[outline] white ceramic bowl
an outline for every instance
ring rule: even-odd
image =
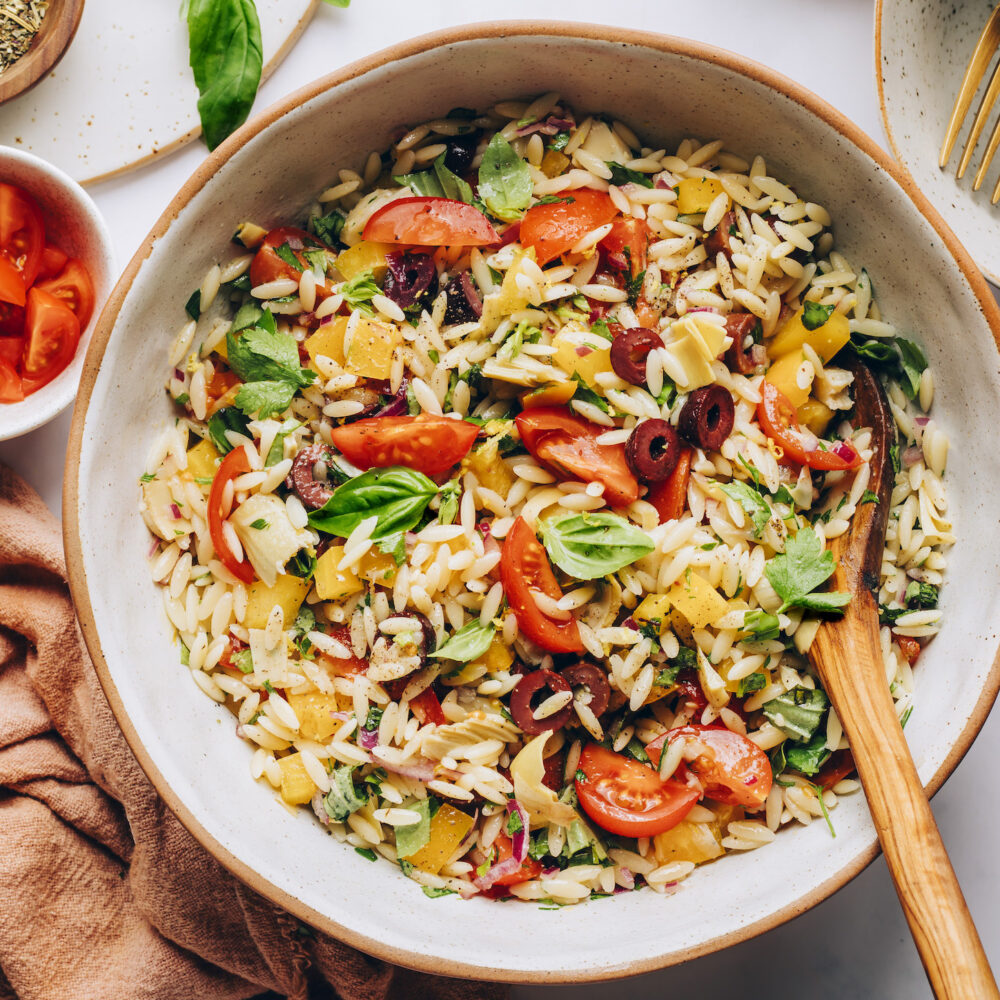
[[[977,40],[995,4],[992,0],[961,0],[950,4],[927,3],[922,0],[879,0],[876,12],[876,72],[883,125],[893,151],[971,253],[982,270],[993,283],[1000,286],[1000,206],[990,205],[990,196],[1000,174],[1000,158],[996,156],[980,190],[974,193],[972,184],[996,118],[994,110],[963,180],[956,180],[956,170],[982,94],[991,76],[987,72],[965,121],[946,168],[938,168],[940,148],[958,89]]]
[[[87,266],[95,288],[95,310],[86,330],[82,331],[80,344],[71,364],[50,383],[17,403],[0,404],[0,441],[17,437],[45,424],[68,406],[75,397],[84,365],[84,360],[103,304],[108,297],[117,275],[111,239],[103,219],[89,195],[65,173],[37,156],[6,146],[0,146],[0,182],[16,185],[29,193],[41,208],[47,234],[55,244],[72,257],[80,258]]]
[[[645,891],[548,913],[533,905],[451,897],[428,900],[391,865],[370,863],[330,840],[307,812],[292,817],[248,777],[249,748],[234,739],[232,718],[188,680],[145,563],[148,535],[138,515],[135,484],[154,433],[173,415],[162,388],[164,358],[190,291],[226,247],[235,223],[248,218],[266,225],[293,218],[342,166],[359,166],[369,150],[388,147],[397,126],[437,116],[456,105],[482,107],[508,96],[556,89],[576,108],[611,111],[654,145],[672,146],[685,136],[724,137],[733,151],[765,153],[773,173],[832,210],[839,244],[850,259],[867,264],[886,315],[925,344],[938,378],[937,418],[954,439],[948,478],[957,535],[943,598],[947,624],[916,670],[916,707],[906,729],[921,777],[933,791],[954,768],[984,720],[1000,683],[996,659],[1000,618],[1000,533],[990,530],[999,491],[993,431],[1000,402],[997,344],[1000,313],[969,258],[907,177],[872,141],[817,98],[762,66],[716,49],[662,36],[575,24],[508,23],[456,29],[395,47],[319,81],[257,118],[209,158],[174,200],[112,294],[90,353],[74,423],[65,486],[65,529],[72,588],[88,644],[118,719],[137,757],[168,804],[206,847],[236,874],[303,920],[369,952],[407,965],[458,976],[544,982],[597,979],[662,967],[752,936],[814,905],[862,869],[876,854],[876,842],[863,797],[848,797],[836,811],[836,840],[821,823],[784,830],[773,844],[749,856],[728,855],[694,874],[671,898]],[[107,525],[116,525],[118,545],[107,545]]]

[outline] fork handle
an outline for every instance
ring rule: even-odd
[[[900,726],[886,682],[879,639],[876,607],[869,591],[856,594],[841,621],[820,627],[810,652],[848,738],[886,861],[913,937],[935,995],[942,1000],[995,1000],[1000,996],[990,966],[943,843]]]

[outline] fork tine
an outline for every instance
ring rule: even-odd
[[[973,185],[973,191],[979,191],[993,158],[1000,143],[1000,120],[998,120],[993,129],[981,163],[975,177]],[[996,198],[992,203],[996,204]]]
[[[991,59],[1000,44],[1000,5],[993,11],[986,23],[967,66],[946,131],[939,158],[939,167],[943,168],[949,159],[961,128],[962,123],[971,105],[973,98]]]
[[[989,116],[1000,93],[1000,62],[992,74],[987,88],[980,103],[968,138],[963,151],[956,175],[958,179],[962,178],[975,151],[975,148],[988,121]]]

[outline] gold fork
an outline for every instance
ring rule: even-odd
[[[948,124],[939,159],[939,165],[942,169],[949,159],[964,119],[969,110],[974,96],[994,55],[1000,47],[1000,6],[994,9],[981,34],[967,66]],[[957,170],[957,179],[962,178],[968,166],[1000,91],[1000,62],[994,69],[976,115]],[[991,135],[982,161],[973,182],[973,190],[979,191],[1000,142],[1000,118]],[[991,205],[1000,201],[1000,178],[991,195]]]

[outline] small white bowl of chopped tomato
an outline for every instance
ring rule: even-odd
[[[46,423],[74,401],[84,359],[97,316],[112,286],[116,271],[111,239],[103,219],[89,195],[65,173],[36,156],[8,147],[0,147],[0,441],[17,437]]]

